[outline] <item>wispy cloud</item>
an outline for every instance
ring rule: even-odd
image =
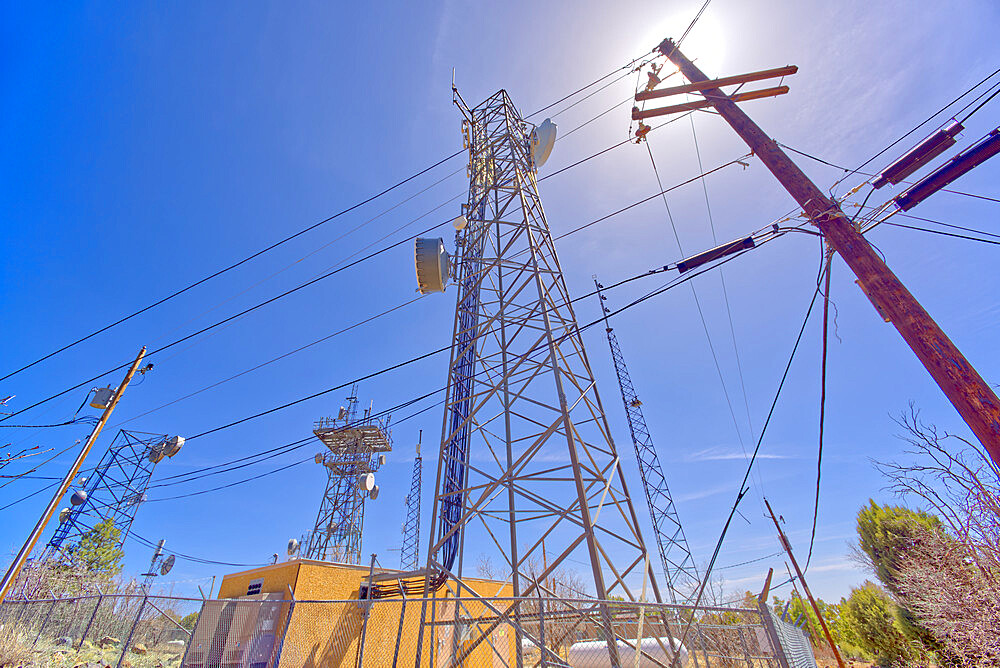
[[[715,446],[686,454],[683,461],[690,462],[724,461],[731,460],[745,460],[748,456],[741,451]],[[792,459],[792,456],[766,453],[759,453],[756,459]]]
[[[676,495],[674,497],[675,502],[684,502],[702,499],[726,492],[730,492],[734,489],[732,484],[727,484],[709,488],[704,488],[686,494]]]

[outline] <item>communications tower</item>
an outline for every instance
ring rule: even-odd
[[[604,304],[603,286],[594,278],[606,326],[606,332],[620,388],[631,437],[633,442],[663,570],[672,603],[683,602],[696,592],[700,582],[695,563],[692,556],[641,408],[642,404],[634,387],[616,336],[607,318],[609,311]]]
[[[406,510],[406,519],[401,531],[403,537],[401,546],[400,569],[405,570],[416,570],[419,565],[419,543],[422,473],[421,443],[418,442],[414,462],[410,490],[405,502]]]
[[[58,526],[43,552],[41,560],[68,560],[69,552],[86,532],[105,520],[112,520],[119,533],[116,547],[121,547],[128,535],[137,511],[146,498],[146,493],[155,465],[165,457],[174,457],[184,444],[184,437],[152,434],[132,431],[120,430],[91,475],[83,481],[83,486],[72,494],[70,507],[60,512]]]
[[[327,452],[316,454],[315,461],[326,468],[328,476],[326,487],[314,527],[310,533],[305,558],[352,564],[360,563],[365,503],[367,499],[376,499],[380,489],[375,483],[375,473],[385,461],[385,453],[392,450],[387,416],[380,418],[373,416],[371,407],[365,410],[362,419],[357,419],[357,401],[356,390],[348,400],[348,407],[342,407],[336,417],[323,418],[315,423],[314,433],[327,448]]]
[[[546,585],[558,570],[581,570],[586,588],[600,601],[614,596],[634,601],[639,588],[648,583],[658,601],[660,596],[614,442],[609,429],[538,192],[536,171],[551,149],[555,128],[549,120],[534,128],[521,117],[506,92],[502,90],[471,110],[455,90],[455,101],[465,117],[463,131],[469,152],[470,192],[461,217],[457,218],[456,257],[449,259],[440,240],[417,240],[417,273],[422,292],[442,289],[437,280],[455,276],[457,301],[430,539],[424,576],[424,593],[444,585],[463,598],[480,596],[464,580],[471,564],[484,556],[491,559],[518,598],[552,594]],[[536,643],[551,661],[561,660],[552,650],[563,638],[539,639],[516,601],[498,606],[500,616],[514,625],[519,662],[522,638]],[[597,603],[598,619],[612,664],[617,666],[619,629],[611,623],[611,606]],[[459,665],[499,623],[471,630],[454,657]],[[427,273],[437,265],[442,274]],[[476,613],[459,609],[459,616]]]

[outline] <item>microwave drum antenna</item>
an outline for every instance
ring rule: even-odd
[[[365,473],[358,476],[358,488],[366,492],[370,492],[375,486],[375,477],[373,473]]]
[[[300,542],[295,538],[291,538],[288,542],[287,547],[287,552],[288,556],[294,556],[298,551],[300,546]]]
[[[415,266],[419,292],[424,295],[434,292],[444,292],[450,272],[450,257],[445,249],[443,240],[439,238],[416,238],[414,248]]]

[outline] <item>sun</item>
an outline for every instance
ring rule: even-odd
[[[725,75],[720,71],[724,64],[726,37],[724,29],[718,20],[708,12],[701,16],[681,45],[681,51],[691,60],[710,78],[714,78]],[[684,13],[676,12],[657,22],[645,32],[640,46],[651,49],[666,37],[678,40],[694,16],[689,11]]]

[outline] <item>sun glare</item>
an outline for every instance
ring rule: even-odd
[[[707,12],[698,21],[681,46],[682,51],[689,59],[693,60],[702,71],[711,78],[724,75],[720,70],[723,64],[725,53],[725,34],[720,22]],[[639,45],[650,49],[666,37],[670,37],[676,40],[680,38],[692,18],[689,14],[675,14],[657,23],[646,32]]]

